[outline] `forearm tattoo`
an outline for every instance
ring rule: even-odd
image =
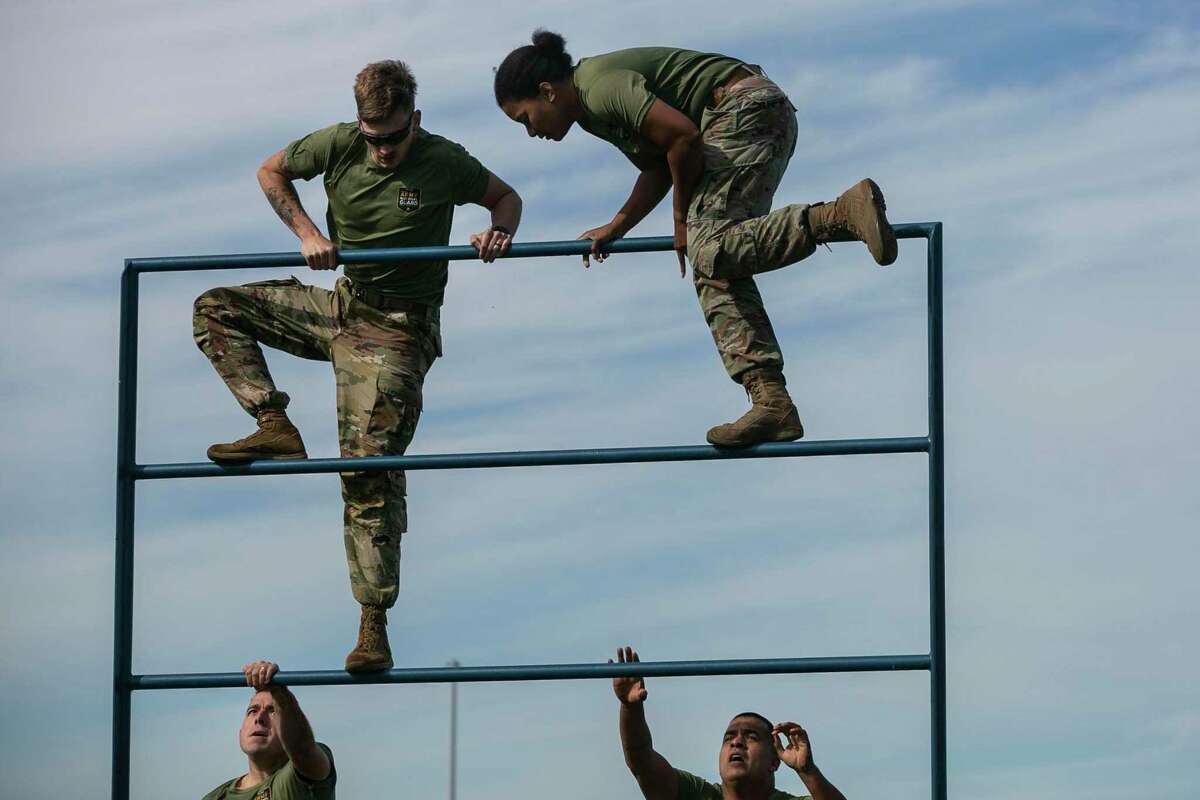
[[[268,201],[281,220],[291,229],[295,232],[295,226],[294,222],[299,199],[294,188],[289,184],[282,188],[268,187],[265,191]]]
[[[290,171],[286,152],[281,152],[278,171],[287,181],[280,187],[267,187],[264,191],[270,204],[278,216],[292,231],[296,232],[295,220],[301,208],[299,197],[291,182],[296,176]]]

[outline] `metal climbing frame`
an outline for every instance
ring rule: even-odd
[[[127,259],[122,276],[119,348],[112,762],[112,800],[128,800],[132,692],[139,690],[232,687],[245,686],[242,673],[133,675],[132,654],[135,487],[138,480],[201,477],[295,474],[403,469],[407,470],[598,464],[898,453],[928,453],[930,652],[919,654],[810,658],[650,662],[634,664],[568,664],[397,669],[365,676],[352,676],[341,670],[280,672],[275,680],[286,685],[320,685],[510,681],[600,678],[634,674],[646,677],[917,670],[930,671],[932,797],[937,800],[947,797],[946,764],[943,395],[942,307],[942,224],[937,222],[895,225],[899,239],[927,239],[928,432],[926,436],[768,444],[742,450],[721,450],[708,446],[683,446],[402,456],[263,462],[232,468],[208,463],[138,464],[135,459],[139,277],[144,273],[243,268],[304,266],[299,253]],[[465,260],[478,257],[471,246],[367,250],[341,253],[341,264],[374,263],[438,259]],[[561,241],[513,245],[507,258],[581,255],[591,242]],[[672,250],[670,237],[623,239],[611,244],[610,253],[627,253]]]

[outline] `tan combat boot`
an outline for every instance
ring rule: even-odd
[[[345,658],[345,671],[352,673],[360,673],[380,671],[392,668],[393,662],[386,630],[386,611],[382,606],[363,605],[362,608],[358,638],[355,648]]]
[[[852,241],[860,241],[865,243],[877,263],[882,266],[890,265],[897,258],[897,241],[885,214],[886,206],[881,190],[872,179],[863,179],[831,202],[815,204],[808,209],[809,228],[817,243]]]
[[[783,374],[777,370],[756,369],[744,374],[742,382],[753,404],[751,409],[735,422],[719,425],[709,430],[707,436],[708,442],[719,447],[745,447],[765,442],[779,442],[792,441],[803,437],[804,431],[796,409],[786,389]]]
[[[214,462],[226,464],[240,464],[262,459],[282,460],[307,458],[305,447],[300,434],[282,409],[265,409],[257,413],[258,430],[249,436],[227,444],[215,444],[208,448],[206,456]]]

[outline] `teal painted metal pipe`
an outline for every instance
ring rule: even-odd
[[[129,752],[131,732],[131,696],[128,684],[131,674],[132,652],[135,494],[136,419],[138,315],[138,273],[127,268],[122,275],[120,294],[121,308],[118,353],[118,398],[115,538],[111,766],[111,797],[115,800],[127,800],[129,792]]]
[[[135,258],[126,261],[126,269],[141,273],[276,267],[298,267],[306,265],[299,252],[279,252],[275,253],[211,255]],[[339,251],[340,264],[391,263],[436,260],[473,260],[478,258],[478,252],[468,245]],[[514,243],[503,259],[580,255],[590,250],[591,243],[587,240],[560,240],[546,242]],[[615,240],[604,248],[605,252],[613,254],[669,251],[673,249],[672,237],[640,237]],[[926,238],[935,223],[910,223],[893,226],[899,239]]]
[[[183,478],[326,473],[349,471],[423,470],[695,461],[816,456],[913,453],[928,452],[929,440],[925,436],[884,439],[841,440],[763,444],[751,448],[725,449],[706,445],[453,454],[444,454],[268,461],[260,461],[240,466],[223,466],[209,462],[139,465],[132,470],[135,478],[141,480]]]
[[[278,673],[274,679],[284,685],[297,686],[403,683],[487,682],[592,679],[619,676],[661,677],[900,671],[928,670],[930,659],[926,654],[804,658],[675,661],[663,662],[564,664],[396,669],[375,673],[352,675],[344,671],[299,671]],[[153,675],[134,676],[129,683],[132,690],[144,690],[246,687],[245,676],[239,672]]]
[[[931,772],[933,800],[946,800],[948,795],[947,772],[946,651],[945,521],[944,514],[944,415],[942,229],[941,223],[936,223],[928,235],[927,270],[928,419],[930,446],[928,464],[929,502],[928,522],[929,526],[929,568],[930,638]]]

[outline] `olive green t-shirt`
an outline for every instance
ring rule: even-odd
[[[723,794],[720,786],[706,781],[699,777],[685,771],[676,769],[679,782],[678,800],[723,800]],[[769,800],[812,800],[809,795],[795,796],[777,789],[770,796]]]
[[[325,752],[330,762],[330,774],[322,781],[309,781],[298,774],[290,761],[259,784],[242,790],[235,788],[241,777],[235,778],[219,786],[204,796],[203,800],[335,800],[336,771],[331,750],[325,744],[317,742],[318,746]]]
[[[356,123],[341,123],[316,131],[288,145],[285,152],[290,172],[306,181],[322,173],[328,200],[327,222],[330,239],[342,250],[447,245],[455,206],[480,201],[486,190],[489,172],[460,145],[419,128],[409,154],[394,170],[374,165]],[[447,260],[439,260],[385,265],[347,265],[344,272],[354,283],[370,287],[393,296],[440,307],[448,277]]]
[[[646,114],[657,97],[687,116],[700,128],[704,107],[711,105],[713,91],[732,76],[737,69],[746,66],[742,61],[721,55],[667,47],[639,47],[581,59],[574,70],[574,84],[586,116],[580,127],[631,155],[661,155],[662,151],[639,133]]]

